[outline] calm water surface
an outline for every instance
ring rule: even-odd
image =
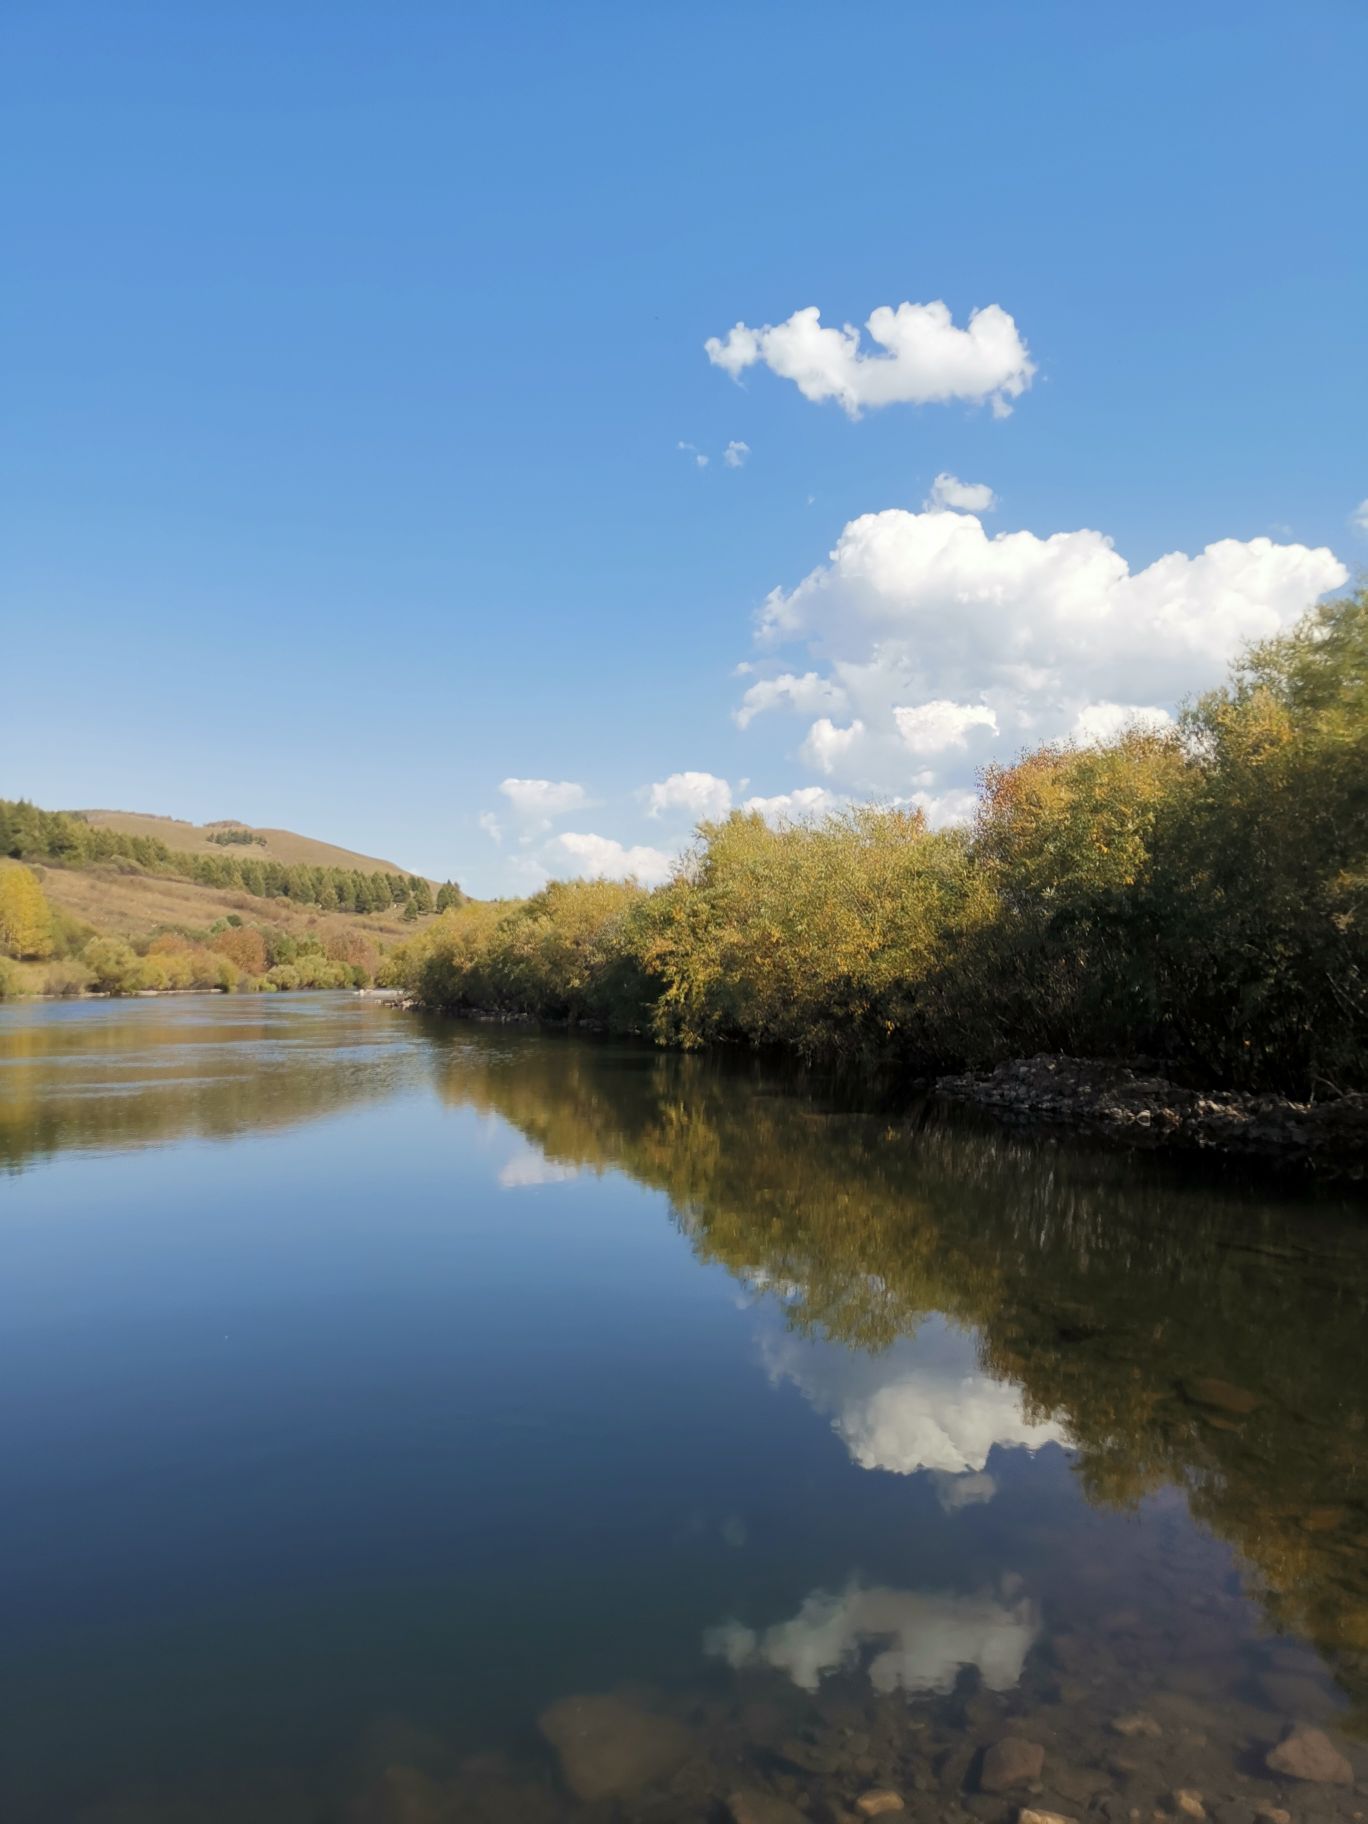
[[[1175,1813],[1174,1788],[1195,1788],[1216,1824],[1246,1824],[1267,1804],[1306,1818],[1364,1816],[1368,1783],[1368,1221],[1351,1197],[1110,1152],[1024,1141],[969,1121],[851,1113],[750,1070],[588,1041],[419,1020],[355,997],[194,998],[0,1008],[0,1818],[11,1824],[266,1820],[365,1824],[719,1818],[740,1791],[757,1818],[845,1818],[868,1787],[893,1786],[913,1818],[1013,1820],[1021,1803],[1122,1824]],[[1264,1759],[1296,1722],[1327,1728],[1358,1785],[1298,1782]],[[1005,1734],[1045,1749],[1043,1768],[1002,1792],[983,1791],[982,1749]]]

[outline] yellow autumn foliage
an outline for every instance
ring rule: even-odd
[[[14,862],[2,862],[0,866],[0,951],[13,958],[41,960],[53,954],[52,913],[37,877],[31,869]]]

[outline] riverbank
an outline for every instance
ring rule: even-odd
[[[1368,1168],[1368,1095],[1352,1094],[1315,1102],[1297,1102],[1275,1094],[1249,1094],[1228,1090],[1185,1088],[1159,1075],[1113,1063],[1058,1056],[1006,1060],[990,1071],[941,1076],[935,1085],[937,1095],[982,1106],[1004,1121],[1035,1124],[1054,1123],[1139,1143],[1305,1158],[1360,1177]]]
[[[1309,1163],[1353,1178],[1368,1177],[1368,1094],[1351,1094],[1304,1103],[1271,1093],[1252,1094],[1221,1087],[1188,1088],[1141,1066],[1055,1055],[1008,1059],[990,1070],[933,1075],[916,1081],[946,1101],[976,1105],[1004,1122],[1023,1127],[1059,1127],[1147,1148],[1168,1147],[1271,1157]],[[553,1019],[510,1009],[461,1008],[446,1015],[482,1025],[504,1025],[594,1037],[610,1037],[606,1023],[572,1018]],[[401,1011],[423,1014],[432,1011],[400,990],[365,991]],[[712,1052],[739,1048],[714,1045]]]

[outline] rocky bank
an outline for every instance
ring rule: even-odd
[[[938,1095],[986,1107],[1000,1118],[1022,1123],[1056,1123],[1151,1145],[1171,1145],[1306,1159],[1360,1177],[1368,1166],[1368,1095],[1354,1094],[1303,1104],[1277,1095],[1189,1089],[1138,1068],[1085,1059],[1042,1055],[1006,1061],[988,1072],[943,1076],[935,1081]]]

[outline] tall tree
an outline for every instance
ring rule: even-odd
[[[16,863],[7,863],[0,867],[0,947],[12,957],[36,959],[46,958],[52,954],[53,944],[51,911],[36,875],[28,868]]]

